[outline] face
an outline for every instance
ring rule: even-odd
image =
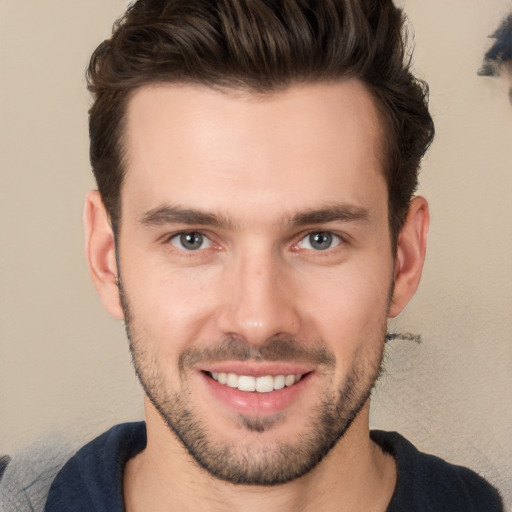
[[[296,86],[269,96],[214,91],[200,86],[170,85],[146,87],[135,93],[128,106],[126,140],[126,179],[122,191],[122,216],[118,244],[118,260],[123,306],[135,367],[151,404],[198,463],[216,477],[236,483],[267,484],[283,482],[298,477],[316,465],[344,434],[367,401],[380,367],[395,267],[389,237],[386,185],[381,170],[379,122],[371,97],[359,82],[349,81],[343,83]]]

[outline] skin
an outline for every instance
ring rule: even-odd
[[[123,481],[127,510],[301,510],[385,510],[397,481],[394,461],[371,442],[369,435],[369,394],[381,362],[387,318],[397,316],[417,289],[425,254],[429,212],[424,198],[413,199],[395,251],[390,245],[386,184],[382,174],[380,120],[371,96],[358,81],[347,81],[334,84],[294,85],[284,91],[264,96],[176,84],[143,87],[132,96],[127,109],[126,179],[122,189],[122,209],[117,262],[112,229],[98,192],[88,194],[85,210],[87,254],[93,280],[108,313],[122,320],[130,308],[129,329],[140,376],[153,393],[153,403],[146,397],[147,449],[127,464]],[[277,486],[236,485],[216,477],[198,466],[158,412],[154,402],[172,413],[176,397],[201,424],[211,445],[230,448],[229,460],[268,465],[284,445],[300,446],[302,437],[318,430],[318,403],[343,403],[358,414],[324,459],[304,475]],[[284,405],[270,396],[265,403],[242,404],[218,394],[219,386],[204,375],[220,364],[222,371],[258,375],[277,374],[298,368],[308,375]],[[254,356],[245,362],[225,351],[219,359],[211,354],[225,339],[234,339]],[[179,233],[200,232],[206,240],[197,251],[186,250],[180,243]],[[311,247],[309,233],[333,233],[333,243],[325,251]],[[301,360],[297,352],[281,356],[274,348],[284,338],[307,355]],[[347,384],[354,375],[359,377],[351,389],[357,399],[347,398]],[[329,364],[311,356],[317,350],[329,355]],[[120,303],[118,277],[123,281],[124,309]],[[191,218],[190,209],[209,215]]]

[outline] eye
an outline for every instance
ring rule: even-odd
[[[191,231],[193,232],[185,232],[174,235],[169,241],[172,246],[188,251],[194,251],[211,247],[211,241],[206,236],[199,232]]]
[[[312,232],[307,235],[298,243],[298,247],[302,249],[308,249],[318,251],[324,251],[336,246],[340,244],[342,240],[339,236],[327,231],[323,231],[319,232]]]

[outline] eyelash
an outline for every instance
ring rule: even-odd
[[[323,231],[315,230],[307,233],[295,244],[291,247],[299,249],[300,251],[301,247],[298,246],[305,241],[311,246],[304,249],[308,250],[312,250],[315,252],[326,252],[337,247],[343,243],[344,241],[342,237],[330,231]],[[311,236],[313,235],[327,236],[329,239],[330,245],[324,249],[314,249],[311,245]]]
[[[192,230],[190,231],[182,231],[171,235],[166,238],[166,243],[167,243],[185,252],[191,253],[198,252],[202,250],[210,248],[214,244],[209,236],[198,230]],[[202,240],[201,246],[205,242],[207,242],[207,247],[199,247],[196,249],[187,250],[183,245],[181,238],[185,236],[192,236],[190,235],[201,236]],[[176,240],[180,243],[181,247],[177,246],[179,245],[172,242]]]
[[[292,244],[291,249],[293,253],[302,250],[312,251],[318,253],[328,253],[335,249],[341,245],[346,244],[346,239],[340,235],[327,230],[312,230],[300,235],[301,237],[298,241]],[[165,238],[165,242],[170,245],[171,245],[183,253],[188,253],[188,255],[192,255],[192,253],[198,253],[211,248],[216,244],[213,242],[211,237],[199,230],[192,230],[188,231],[181,231],[170,235]],[[316,249],[312,247],[310,237],[313,235],[317,235],[328,236],[331,240],[332,243],[324,249]],[[201,246],[195,249],[187,250],[184,246],[180,237],[194,235],[202,237]],[[305,240],[309,245],[310,247],[304,248],[300,246]],[[201,247],[205,241],[208,243],[207,247]],[[178,241],[177,243],[173,243],[174,239]]]

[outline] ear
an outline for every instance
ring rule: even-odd
[[[120,302],[119,291],[117,283],[118,278],[114,235],[109,216],[98,191],[94,190],[87,193],[84,210],[84,216],[85,242],[86,256],[92,280],[107,312],[117,319],[123,319],[124,317]]]
[[[394,273],[394,290],[388,317],[393,318],[398,316],[405,307],[416,291],[420,281],[426,253],[426,246],[429,223],[429,212],[427,200],[422,197],[416,197],[411,201],[405,221],[399,234]]]

